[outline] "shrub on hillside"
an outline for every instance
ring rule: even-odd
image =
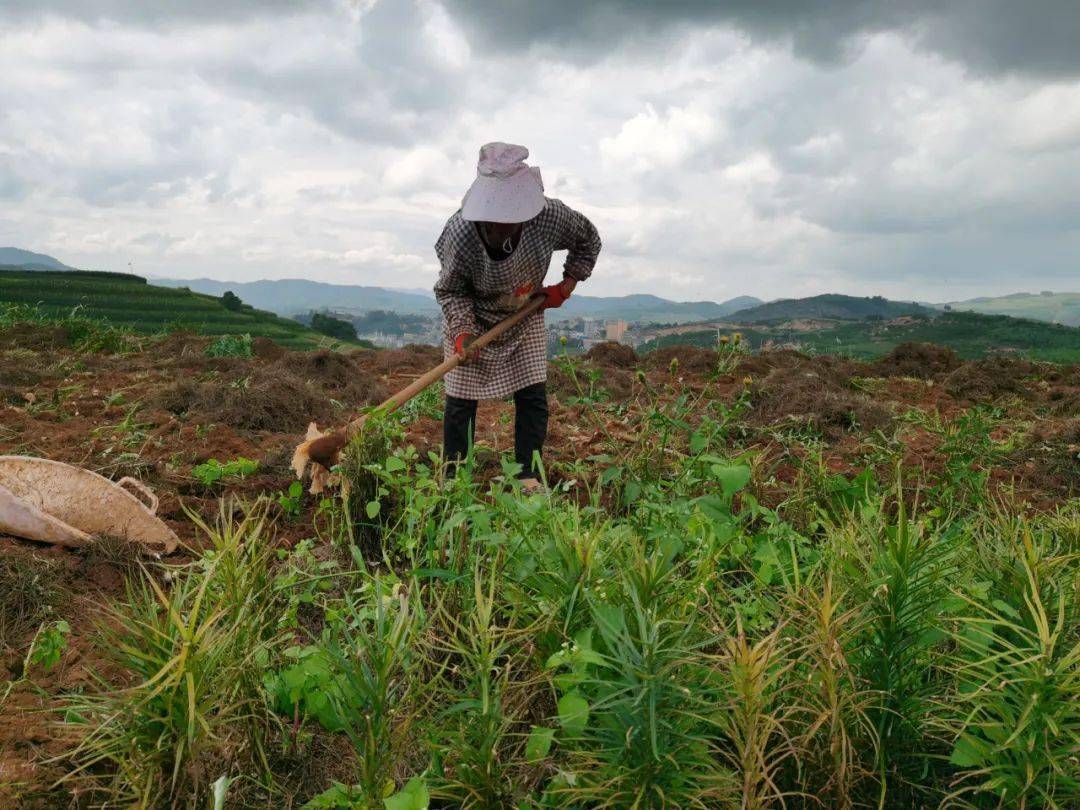
[[[355,327],[345,320],[321,313],[315,313],[312,318],[311,326],[316,331],[340,340],[355,340],[357,336]]]

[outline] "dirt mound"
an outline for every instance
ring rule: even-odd
[[[253,338],[252,343],[252,351],[254,356],[265,360],[272,361],[277,360],[288,354],[288,350],[271,339],[262,336]]]
[[[558,364],[548,362],[547,379],[546,385],[549,396],[554,396],[561,400],[565,400],[567,397],[576,395],[577,391],[572,379]]]
[[[1001,357],[994,357],[966,362],[949,374],[944,381],[945,390],[956,399],[977,400],[991,400],[1007,394],[1024,392],[1028,389],[1023,383],[1023,379],[1038,372],[1039,368],[1035,363],[1021,359]]]
[[[620,368],[603,368],[583,359],[575,362],[576,380],[567,372],[561,364],[548,363],[547,388],[549,394],[565,402],[583,397],[594,397],[600,401],[623,402],[631,396],[635,382],[635,372]]]
[[[187,331],[177,331],[164,336],[147,347],[143,353],[149,357],[167,362],[174,362],[178,360],[204,359],[207,346],[211,343],[211,338]]]
[[[632,347],[615,341],[605,341],[590,348],[584,355],[586,359],[601,367],[631,369],[635,367],[638,361],[638,355]]]
[[[388,390],[352,356],[324,349],[308,352],[292,352],[275,362],[271,367],[284,373],[293,375],[310,383],[330,396],[351,407],[379,403],[389,396]]]
[[[1051,412],[1058,415],[1067,416],[1080,414],[1080,389],[1075,388],[1071,389],[1062,387],[1057,387],[1050,390],[1047,399]]]
[[[779,350],[745,357],[738,363],[735,374],[749,375],[752,379],[764,378],[774,371],[785,370],[794,375],[802,373],[821,377],[834,387],[847,387],[852,378],[858,376],[869,376],[873,374],[872,368],[867,364],[837,355],[824,355],[812,356],[789,350]]]
[[[398,349],[377,350],[363,349],[353,350],[347,354],[358,366],[378,376],[405,374],[420,374],[443,362],[443,352],[440,347],[424,345],[412,344]]]
[[[1027,445],[1011,455],[1020,466],[1021,475],[1027,480],[1048,491],[1055,491],[1070,497],[1080,492],[1080,416],[1061,420],[1050,420],[1036,424],[1029,435]]]
[[[792,419],[805,422],[827,436],[835,437],[855,427],[867,431],[885,427],[891,419],[891,412],[878,402],[842,386],[838,381],[836,371],[827,367],[816,369],[792,367],[777,367],[751,386],[751,400],[754,407],[753,421],[759,424],[767,424]]]
[[[764,376],[776,368],[795,367],[801,367],[810,362],[811,358],[807,355],[788,349],[763,352],[743,357],[739,362],[736,368],[736,373],[753,377]]]
[[[874,368],[869,364],[839,355],[820,355],[810,359],[810,369],[826,375],[830,375],[838,384],[847,385],[853,377],[865,377],[874,375]]]
[[[71,347],[71,335],[65,327],[28,323],[20,323],[18,325],[0,330],[0,349],[21,348],[36,349],[58,349]]]
[[[701,347],[685,345],[660,348],[650,352],[644,356],[644,365],[651,369],[667,369],[671,366],[673,358],[677,360],[679,370],[684,372],[699,373],[713,372],[717,368],[719,359],[716,351]]]
[[[875,373],[879,376],[903,376],[924,379],[933,379],[940,375],[949,373],[958,368],[962,362],[956,353],[951,349],[928,343],[906,342],[897,346],[889,353],[872,364]]]
[[[1068,364],[1057,366],[1048,366],[1041,377],[1048,382],[1055,385],[1080,387],[1080,364]]]
[[[303,429],[312,419],[323,419],[333,410],[330,401],[305,380],[280,368],[255,369],[248,377],[233,381],[204,384],[205,398],[195,408],[210,421],[242,429],[283,431]]]
[[[147,400],[146,404],[153,408],[157,408],[178,415],[192,411],[204,399],[204,385],[189,378],[180,378],[153,392]]]
[[[0,356],[0,385],[20,389],[25,389],[36,385],[48,377],[41,370],[42,359],[32,352],[26,351],[27,357]]]

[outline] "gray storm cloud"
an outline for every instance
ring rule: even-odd
[[[605,259],[590,286],[596,294],[648,291],[675,297],[808,294],[828,290],[926,298],[1075,285],[1080,176],[1080,3],[977,0],[962,2],[680,2],[506,3],[484,0],[161,3],[75,0],[0,5],[0,242],[58,254],[67,262],[90,267],[135,267],[147,273],[244,279],[304,275],[346,282],[428,287],[436,271],[430,245],[471,179],[477,147],[493,138],[527,143],[544,171],[549,190],[589,213],[605,233]]]

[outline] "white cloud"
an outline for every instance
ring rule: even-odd
[[[617,135],[600,140],[600,151],[603,158],[616,171],[621,163],[638,172],[674,166],[682,162],[696,149],[714,139],[717,129],[716,122],[704,111],[692,108],[672,107],[659,115],[651,103],[646,105],[644,110],[622,124]]]
[[[264,6],[165,16],[120,0],[93,0],[111,11],[102,18],[74,5],[45,17],[13,16],[0,29],[0,242],[56,254],[70,264],[176,276],[238,279],[303,276],[353,283],[427,287],[436,269],[431,246],[474,175],[477,147],[489,139],[525,143],[542,169],[548,192],[587,212],[600,228],[606,246],[595,276],[582,291],[608,295],[642,291],[687,298],[808,294],[831,290],[919,298],[1075,286],[1080,200],[1080,84],[1021,73],[977,74],[930,51],[905,25],[859,36],[846,58],[808,59],[784,38],[707,15],[694,26],[662,26],[637,40],[593,39],[569,52],[553,37],[501,46],[477,34],[475,18],[437,1]]]

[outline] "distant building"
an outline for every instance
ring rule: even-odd
[[[587,318],[583,320],[583,332],[585,337],[596,340],[603,340],[605,337],[605,322],[599,319]]]
[[[608,341],[622,342],[630,324],[625,320],[607,320],[604,325],[605,337]]]

